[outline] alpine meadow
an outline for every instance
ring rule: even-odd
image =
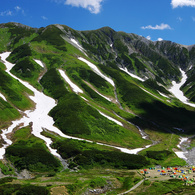
[[[79,195],[102,194],[112,195],[121,194],[195,194],[194,180],[195,172],[195,108],[195,45],[187,46],[169,41],[152,41],[135,34],[116,31],[109,27],[104,27],[96,30],[84,31],[78,31],[64,25],[57,24],[39,28],[34,28],[18,23],[11,22],[0,24],[0,194],[52,194],[56,195],[61,194]],[[137,184],[139,185],[133,192],[128,191]]]

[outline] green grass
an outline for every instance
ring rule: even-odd
[[[1,36],[0,43],[0,53],[1,53],[7,50],[7,46],[10,40],[10,35],[12,34],[10,34],[8,29],[4,28],[0,28],[0,38]]]
[[[48,195],[50,194],[48,189],[45,187],[32,185],[28,185],[12,184],[2,184],[4,185],[0,185],[0,194],[18,194],[16,195],[23,194],[21,195],[25,194],[36,195],[38,194],[43,195]]]
[[[132,131],[124,128],[111,121],[104,117],[95,109],[90,106],[86,103],[78,96],[76,94],[68,93],[64,97],[60,98],[57,106],[50,111],[50,115],[54,118],[55,124],[60,130],[66,134],[81,137],[86,139],[90,139],[94,141],[100,141],[116,145],[133,148],[138,147],[142,144],[143,140],[139,134]]]
[[[175,149],[176,149],[179,142],[179,135],[161,132],[155,132],[151,130],[146,130],[146,132],[150,137],[151,140],[156,141],[156,144],[140,152],[139,154],[146,156],[148,156],[152,164],[156,164],[157,165],[159,164],[166,167],[167,166],[182,166],[186,165],[186,162],[178,157],[177,156],[173,151]],[[154,155],[155,151],[157,154],[159,151],[159,159],[158,156],[151,158],[148,155],[148,153],[153,153]]]
[[[30,47],[30,44],[26,44],[28,43],[24,44],[14,49],[7,59],[9,61],[13,63],[15,63],[22,59],[23,58],[27,57],[32,56],[32,51]]]
[[[64,81],[60,76],[59,72],[55,69],[53,68],[49,70],[45,74],[40,81],[41,84],[44,88],[44,93],[45,93],[49,95],[55,99],[59,99],[59,98],[64,96],[65,94],[69,93],[67,89]]]
[[[43,68],[35,62],[32,58],[28,57],[25,57],[16,63],[14,67],[12,68],[11,72],[19,78],[28,82],[32,85],[39,89],[41,89],[41,85],[38,83],[38,79],[41,72],[42,70],[43,72]]]
[[[55,25],[51,25],[47,27],[46,28],[44,31],[39,30],[39,36],[35,37],[32,41],[40,42],[43,41],[47,41],[47,43],[53,45],[56,49],[64,51],[67,51],[66,44],[64,40],[60,35],[62,34],[61,30],[54,26]]]
[[[14,175],[15,173],[15,172],[12,166],[8,163],[6,163],[2,161],[0,161],[0,165],[1,173],[5,175]]]
[[[10,102],[18,108],[22,110],[28,109],[32,107],[33,105],[32,101],[27,97],[27,94],[32,95],[33,93],[31,90],[27,88],[23,85],[17,80],[13,78],[7,73],[0,69],[0,84],[1,82],[0,90],[5,96],[9,102]]]
[[[195,117],[195,112],[191,110],[195,110],[193,109],[185,107],[180,104],[180,107],[164,104],[164,103],[145,92],[132,82],[130,82],[124,78],[118,70],[115,70],[105,66],[101,65],[98,66],[105,72],[105,73],[109,75],[114,79],[120,99],[128,106],[130,110],[137,114],[144,119],[148,120],[149,123],[149,121],[153,121],[158,124],[162,127],[171,128],[175,126],[175,127],[179,127],[187,130],[188,131],[192,131],[194,125],[195,125],[193,120],[191,119]]]
[[[169,194],[194,194],[195,190],[194,186],[188,186],[184,185],[184,182],[180,180],[176,179],[171,179],[167,181],[156,181],[151,183],[148,187],[145,185],[138,188],[134,191],[134,194],[137,195],[153,195],[160,194],[158,195]]]
[[[134,169],[140,167],[149,165],[149,161],[146,160],[144,156],[134,155],[123,153],[116,149],[106,146],[99,145],[95,143],[89,143],[89,142],[70,139],[61,138],[58,136],[53,135],[48,132],[44,132],[44,135],[52,138],[53,142],[52,147],[56,149],[57,149],[58,153],[65,159],[70,159],[68,160],[69,164],[69,168],[73,169],[73,168],[77,167],[87,169],[96,167],[107,168],[114,168],[112,167],[126,169],[126,168],[130,169]]]
[[[10,122],[20,117],[20,115],[19,111],[12,106],[7,102],[0,98],[0,127],[2,128],[4,128],[8,125],[6,124],[12,123]]]

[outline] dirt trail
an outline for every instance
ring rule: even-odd
[[[139,182],[137,184],[127,191],[119,194],[117,195],[123,195],[128,193],[132,191],[141,185],[145,179],[144,179]]]

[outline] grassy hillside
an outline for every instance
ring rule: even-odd
[[[6,158],[20,171],[24,169],[26,169],[33,172],[55,172],[60,170],[61,169],[61,165],[58,159],[57,159],[49,152],[47,147],[45,146],[44,141],[38,138],[31,134],[31,130],[30,127],[26,127],[16,131],[13,137],[14,143],[6,148]]]
[[[31,100],[27,97],[27,94],[31,95],[33,94],[31,90],[30,90],[24,86],[19,82],[15,79],[10,76],[9,74],[4,71],[0,69],[0,83],[1,83],[0,87],[0,91],[4,94],[8,101],[18,108],[22,110],[28,109],[33,106],[33,104]]]

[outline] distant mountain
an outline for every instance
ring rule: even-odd
[[[169,41],[151,41],[141,36],[115,31],[108,26],[97,30],[87,31],[78,31],[64,25],[55,24],[40,28],[33,28],[17,23],[0,24],[0,115],[1,141],[0,156],[2,160],[0,164],[2,174],[12,175],[17,172],[19,178],[23,170],[28,170],[30,174],[49,174],[58,173],[67,168],[74,170],[82,168],[87,169],[97,167],[106,168],[133,169],[145,167],[154,164],[161,164],[167,166],[184,165],[185,161],[179,158],[174,152],[177,150],[180,136],[194,135],[195,121],[195,45],[185,46]],[[10,167],[10,171],[3,171],[6,167]],[[191,138],[192,148],[194,142]]]

